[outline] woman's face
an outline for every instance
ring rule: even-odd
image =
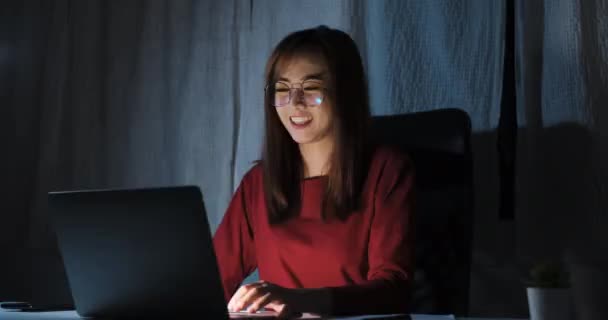
[[[295,89],[291,89],[291,98],[287,104],[275,108],[282,123],[297,144],[311,144],[331,141],[332,112],[330,102],[327,98],[327,90],[322,89],[328,87],[328,68],[322,56],[315,54],[300,54],[285,62],[279,72],[278,77],[280,83],[274,88],[284,88],[281,90],[277,89],[275,94],[287,94],[287,85]],[[323,99],[318,99],[320,94]],[[320,105],[314,105],[320,101]]]

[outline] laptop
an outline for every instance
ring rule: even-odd
[[[276,313],[264,312],[254,314],[228,313],[212,242],[212,238],[201,192],[197,186],[173,187],[121,190],[99,190],[52,192],[48,194],[49,211],[77,313],[83,317],[122,318],[197,316],[213,319],[274,317]]]

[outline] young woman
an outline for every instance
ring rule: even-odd
[[[412,240],[410,222],[412,204],[413,170],[408,158],[389,148],[375,147],[368,142],[367,130],[370,119],[367,88],[361,57],[353,40],[344,32],[322,26],[290,34],[277,45],[267,63],[265,78],[265,136],[262,158],[243,178],[214,237],[214,244],[229,310],[254,312],[262,308],[274,310],[283,315],[306,312],[322,314],[361,314],[406,312],[408,304],[408,295],[412,272]],[[261,281],[239,287],[242,281],[257,268]]]

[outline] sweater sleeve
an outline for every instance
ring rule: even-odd
[[[254,235],[250,213],[247,209],[247,197],[246,176],[235,192],[224,216],[213,238],[213,242],[223,286],[226,301],[227,303],[236,291],[244,279],[256,269],[257,263],[254,241]]]
[[[331,288],[332,314],[367,314],[404,313],[408,312],[410,284],[412,272],[412,246],[413,238],[410,228],[413,197],[413,187],[414,177],[412,165],[406,157],[392,157],[385,163],[375,191],[374,215],[372,219],[368,247],[368,260],[369,266],[366,282],[360,284]]]

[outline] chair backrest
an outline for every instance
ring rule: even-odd
[[[472,174],[471,129],[470,119],[466,112],[458,109],[441,109],[431,111],[408,114],[373,117],[372,133],[377,142],[398,147],[407,152],[412,159],[416,170],[416,202],[414,215],[415,249],[415,270],[411,306],[411,313],[449,313],[461,316],[468,315],[469,286],[473,221],[473,181]]]

